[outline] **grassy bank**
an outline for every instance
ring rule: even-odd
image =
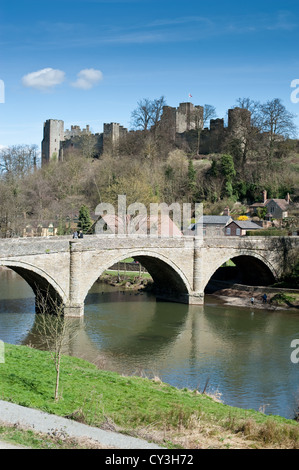
[[[55,403],[53,396],[55,381],[55,371],[48,353],[23,346],[14,346],[5,344],[5,363],[0,365],[0,398],[25,406],[39,409],[54,414],[71,418],[91,425],[122,432],[156,442],[169,448],[177,447],[186,448],[259,448],[267,447],[299,448],[299,423],[279,417],[269,417],[259,412],[231,407],[218,402],[212,398],[195,390],[179,390],[160,381],[139,377],[123,376],[116,373],[99,370],[96,366],[83,360],[67,356],[63,357],[61,377],[62,398]]]
[[[145,272],[140,274],[139,272],[129,271],[125,272],[121,271],[107,270],[102,275],[100,278],[100,282],[103,282],[110,285],[121,288],[130,289],[140,289],[149,288],[152,283],[152,279],[149,273]]]
[[[47,434],[40,433],[30,429],[25,429],[20,426],[0,425],[0,440],[18,447],[23,447],[33,449],[100,449],[104,447],[94,441],[91,441],[85,438],[71,438],[64,435],[64,433],[58,433],[53,430],[53,433]]]

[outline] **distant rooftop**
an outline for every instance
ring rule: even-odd
[[[235,223],[239,228],[243,229],[252,230],[257,229],[261,229],[261,226],[260,226],[255,223],[251,221],[250,220],[246,221],[233,220],[229,225],[231,225],[231,223]]]
[[[210,224],[225,225],[231,221],[233,217],[229,216],[225,215],[226,216],[212,215],[203,215],[198,221],[197,223]]]

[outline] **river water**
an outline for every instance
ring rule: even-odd
[[[207,391],[221,399],[223,403],[247,409],[263,410],[267,414],[276,414],[292,419],[299,403],[299,365],[291,362],[291,341],[299,337],[299,312],[292,310],[271,311],[258,308],[227,306],[215,296],[206,296],[205,306],[193,306],[157,301],[152,294],[129,292],[120,292],[107,285],[96,283],[90,291],[86,299],[84,320],[74,320],[78,329],[78,335],[68,349],[68,353],[96,363],[103,368],[127,374],[137,374],[151,378],[155,376],[176,387],[203,390],[207,384]],[[0,271],[0,340],[13,344],[34,344],[36,339],[33,334],[35,323],[35,310],[33,293],[24,280],[10,270]]]

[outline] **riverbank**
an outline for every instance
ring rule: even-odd
[[[133,290],[138,290],[140,291],[145,290],[150,291],[153,284],[153,281],[149,273],[145,272],[142,273],[131,271],[126,272],[126,273],[113,270],[106,270],[101,276],[98,280],[98,282],[102,282],[111,286],[116,287],[120,289]]]
[[[280,288],[265,286],[264,287],[248,286],[236,284],[230,284],[225,282],[217,281],[209,284],[208,294],[216,296],[228,305],[272,310],[284,310],[288,309],[299,310],[299,291],[294,289]],[[267,295],[267,299],[264,303],[263,296],[265,294]],[[252,304],[250,299],[254,299]]]
[[[216,296],[228,305],[243,307],[251,307],[259,309],[278,310],[292,309],[299,310],[299,291],[294,289],[281,288],[248,286],[219,281],[210,283],[206,293]],[[98,281],[120,289],[139,291],[150,291],[153,286],[153,281],[151,277],[147,272],[143,273],[126,271],[126,273],[113,270],[108,270],[100,277]],[[267,294],[267,302],[263,301],[263,294]],[[254,298],[253,305],[251,301],[252,296]]]
[[[179,389],[161,382],[157,377],[151,380],[143,377],[127,376],[98,369],[95,365],[83,360],[63,355],[61,370],[61,397],[59,401],[53,400],[53,391],[55,383],[55,371],[49,353],[24,346],[16,346],[5,344],[5,363],[0,364],[0,394],[2,400],[32,408],[102,429],[137,437],[167,448],[201,449],[206,448],[299,448],[299,423],[277,416],[268,416],[253,410],[246,410],[225,405],[199,390]]]

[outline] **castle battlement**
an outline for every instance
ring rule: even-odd
[[[203,129],[204,119],[204,106],[196,105],[190,102],[182,102],[178,107],[164,106],[161,118],[156,128],[174,142],[178,142],[187,139],[187,135],[191,134],[190,131],[200,130],[200,144],[198,148],[200,153],[220,152],[222,150],[224,141],[229,134],[232,138],[241,140],[244,133],[251,125],[251,113],[246,109],[237,107],[228,110],[228,126],[224,127],[224,118],[210,119],[210,128]],[[64,121],[55,119],[49,119],[44,124],[44,132],[42,144],[42,164],[54,159],[63,160],[63,149],[80,147],[80,138],[87,136],[91,137],[97,149],[98,156],[103,153],[105,146],[112,145],[115,149],[121,138],[131,131],[116,122],[104,123],[102,133],[92,133],[89,125],[82,129],[77,125],[71,125],[71,129],[64,130]]]

